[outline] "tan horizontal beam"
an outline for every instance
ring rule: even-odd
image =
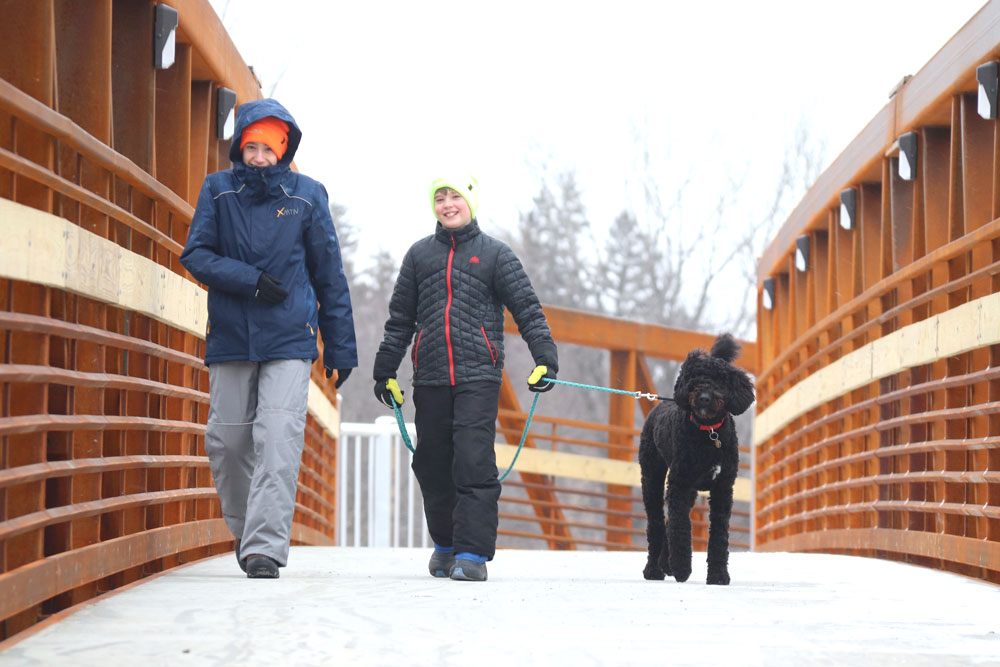
[[[755,447],[767,440],[790,422],[813,409],[853,390],[912,367],[928,364],[976,349],[1000,344],[1000,293],[995,293],[961,305],[943,313],[901,328],[850,353],[808,376],[785,392],[755,417],[753,442]]]
[[[104,198],[49,171],[38,166],[34,163],[3,148],[0,148],[0,167],[40,184],[81,204],[122,223],[177,256],[183,251],[183,246],[153,226]]]
[[[63,289],[100,301],[138,312],[203,339],[207,320],[207,292],[198,285],[162,266],[57,216],[0,198],[0,277]],[[310,379],[308,411],[334,439],[339,436],[339,413],[316,383]]]
[[[514,471],[563,477],[610,484],[641,487],[639,463],[590,456],[530,448],[521,449],[514,467]],[[498,470],[505,471],[509,466],[518,447],[497,442],[495,446]],[[736,480],[734,491],[734,499],[749,502],[752,496],[752,486],[749,479],[741,477]]]

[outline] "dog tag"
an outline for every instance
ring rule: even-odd
[[[710,438],[713,442],[716,448],[721,448],[721,444],[718,433],[713,430],[710,431]]]

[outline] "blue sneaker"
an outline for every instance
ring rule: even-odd
[[[486,557],[470,553],[465,552],[455,555],[455,561],[450,574],[450,578],[454,580],[467,581],[487,581],[487,576]]]
[[[436,545],[428,565],[430,574],[434,577],[441,578],[446,578],[450,576],[451,569],[455,562],[455,556],[453,548],[443,548]]]

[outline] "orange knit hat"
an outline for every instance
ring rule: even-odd
[[[260,119],[248,125],[242,132],[240,146],[241,151],[248,142],[258,142],[266,144],[275,154],[279,160],[283,157],[288,146],[288,134],[289,127],[287,123],[275,117],[269,116]]]

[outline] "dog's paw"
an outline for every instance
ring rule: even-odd
[[[643,575],[646,580],[663,580],[665,576],[664,572],[658,567],[654,565],[647,564],[643,571]]]
[[[666,576],[672,576],[672,572],[669,563],[669,559],[665,550],[660,556],[657,563],[658,568],[664,572]]]
[[[730,577],[728,572],[726,569],[716,570],[710,569],[707,578],[706,583],[709,585],[730,585]]]
[[[668,558],[669,568],[664,568],[667,573],[675,578],[676,581],[683,582],[689,578],[692,572],[692,566],[689,551],[686,557],[679,554],[674,554],[672,558]]]

